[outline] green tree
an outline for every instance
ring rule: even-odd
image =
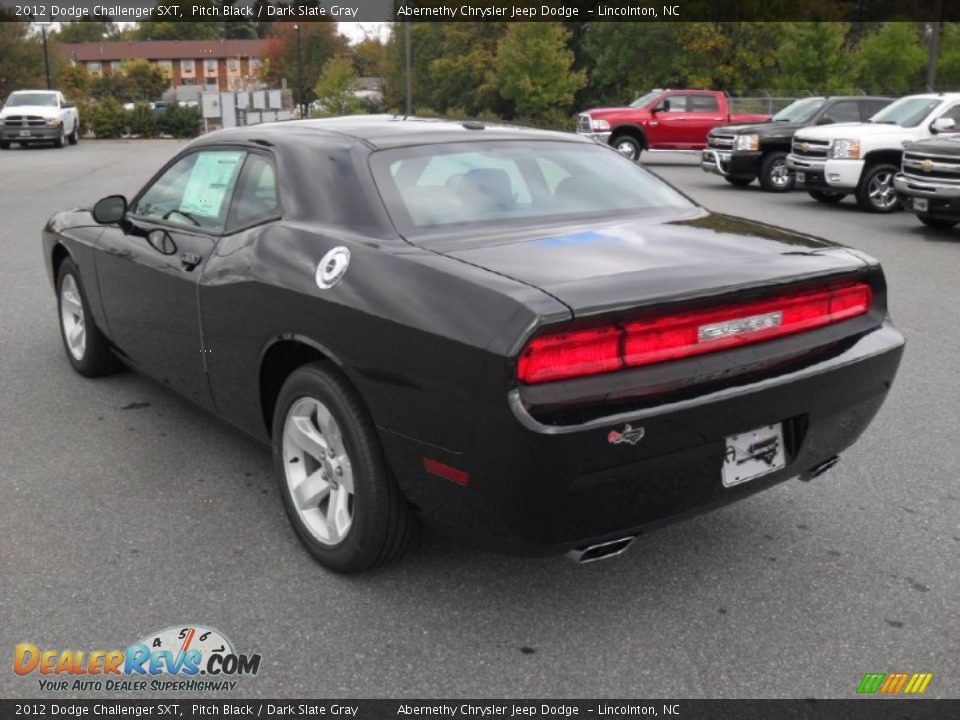
[[[939,88],[951,88],[960,87],[960,23],[944,23],[941,38],[941,44],[936,83]]]
[[[316,97],[322,104],[327,114],[334,115],[348,115],[358,112],[362,106],[362,102],[354,95],[358,77],[350,60],[345,58],[332,58],[325,63],[319,79],[314,90]]]
[[[30,23],[10,20],[0,22],[0,98],[4,99],[13,91],[28,88],[45,88],[43,52],[39,38],[30,31]]]
[[[64,93],[67,98],[74,100],[80,100],[89,96],[92,85],[92,78],[84,66],[79,64],[76,65],[64,64],[59,73],[57,81],[58,88]]]
[[[680,25],[675,23],[615,22],[595,22],[589,24],[584,34],[583,54],[590,73],[590,82],[584,90],[583,106],[612,105],[623,105],[654,88],[683,87],[686,78],[678,66],[678,60],[683,52],[678,39]]]
[[[779,78],[776,82],[776,89],[791,93],[801,94],[805,92],[824,93],[849,92],[853,86],[855,78],[854,56],[847,39],[850,29],[849,23],[837,22],[813,22],[809,23],[789,23],[786,38],[778,54]]]
[[[85,20],[65,23],[61,23],[57,36],[59,41],[65,43],[96,42],[112,36],[118,31],[115,23],[108,21]]]
[[[586,73],[572,71],[573,53],[567,46],[569,32],[559,23],[553,22],[512,23],[499,44],[494,70],[501,96],[513,103],[517,117],[543,121],[553,114],[569,109],[576,91],[586,83]]]
[[[350,47],[353,63],[358,76],[365,77],[379,77],[385,74],[387,63],[386,45],[377,38],[368,38]]]
[[[99,101],[106,99],[113,99],[123,103],[127,102],[131,99],[129,93],[127,82],[122,73],[113,73],[110,75],[104,75],[93,79],[90,85],[90,95],[94,98]]]
[[[858,79],[860,86],[869,91],[879,93],[904,94],[923,86],[922,75],[927,62],[927,50],[921,41],[918,24],[905,22],[888,22],[882,24],[876,31],[864,37],[860,44],[857,56]]]
[[[136,101],[151,101],[159,99],[165,90],[170,86],[170,82],[163,70],[158,66],[143,59],[136,59],[124,63],[121,70],[126,89],[127,96]]]
[[[118,100],[108,94],[90,107],[89,125],[97,138],[117,138],[127,129],[129,122],[128,114]]]
[[[437,111],[446,112],[455,107],[464,114],[474,116],[486,111],[503,112],[510,110],[502,101],[494,72],[499,43],[505,37],[507,29],[506,23],[493,22],[461,23],[443,23],[438,56],[430,60],[427,71],[429,80],[427,103]]]

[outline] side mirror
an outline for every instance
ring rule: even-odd
[[[61,108],[67,109],[75,107],[75,103],[66,101],[61,104]]]
[[[819,125],[825,125],[834,124],[835,121],[831,118],[827,116],[822,116],[824,117],[819,118],[816,124]]]
[[[670,107],[670,99],[665,99],[652,109],[652,113],[655,114],[659,112],[669,111]]]
[[[956,126],[955,120],[951,118],[942,117],[935,119],[931,126],[931,131],[934,133],[948,132],[954,130]]]
[[[100,224],[113,224],[121,221],[125,217],[127,210],[127,201],[125,197],[121,195],[112,195],[99,200],[95,205],[92,213],[95,221]]]

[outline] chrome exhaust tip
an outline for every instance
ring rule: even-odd
[[[830,458],[813,467],[813,468],[802,474],[799,478],[801,481],[808,482],[832,469],[839,461],[840,457],[838,455]]]
[[[636,536],[628,536],[619,539],[575,549],[565,554],[568,558],[579,564],[585,564],[614,557],[624,553],[630,546],[636,538]]]

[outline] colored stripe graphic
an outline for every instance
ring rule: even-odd
[[[896,673],[866,673],[855,691],[862,694],[872,694],[876,693],[885,694],[922,694],[933,677],[932,673],[913,673],[900,672]]]

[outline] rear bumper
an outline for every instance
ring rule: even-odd
[[[762,155],[760,151],[736,152],[708,149],[703,150],[701,157],[701,169],[706,172],[722,176],[745,177],[758,175]]]
[[[384,445],[405,494],[423,515],[487,547],[517,554],[546,555],[636,534],[733,502],[806,472],[846,449],[860,436],[882,404],[899,366],[904,339],[891,325],[886,324],[832,350],[830,355],[797,369],[770,378],[577,425],[549,425],[538,421],[513,392],[508,403],[479,408],[474,446],[460,456],[384,431]],[[773,473],[729,488],[720,481],[727,436],[779,422],[784,424],[787,466]],[[470,473],[466,487],[425,473],[422,458],[431,457]],[[627,424],[643,428],[643,438],[635,444],[610,444],[610,430],[622,431]]]
[[[4,127],[0,126],[0,140],[21,143],[41,141],[52,141],[58,139],[60,134],[60,126],[49,126],[22,128],[20,127]],[[30,135],[23,135],[26,131]]]

